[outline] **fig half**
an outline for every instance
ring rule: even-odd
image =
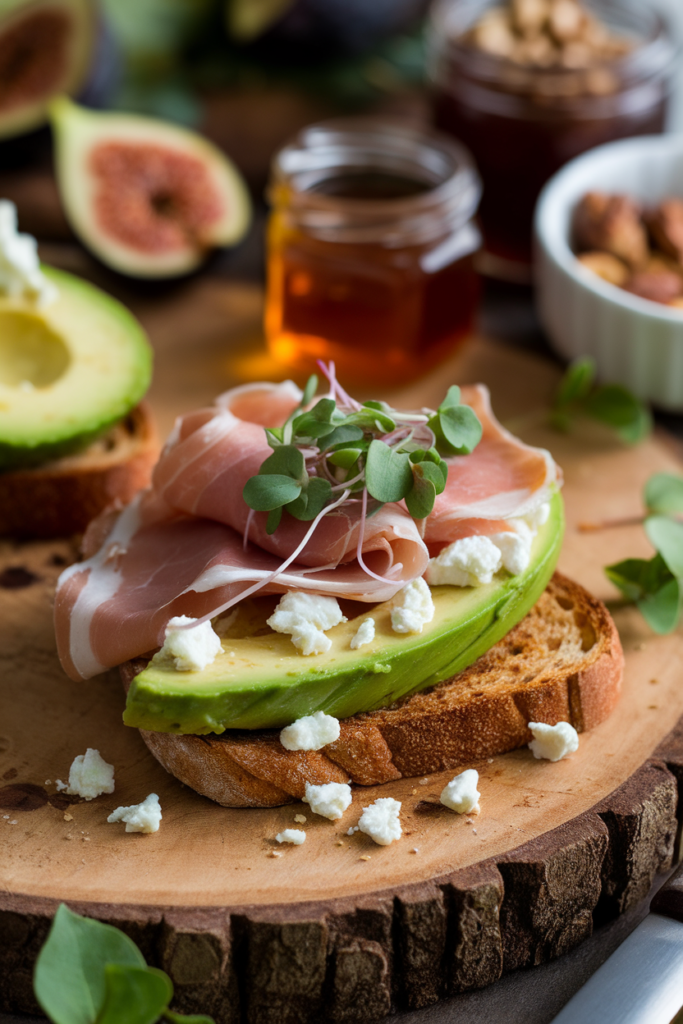
[[[59,94],[77,95],[84,87],[90,71],[98,28],[93,4],[88,0],[4,0],[0,5],[0,139],[8,139],[32,131],[47,121],[47,104]]]
[[[248,230],[251,214],[249,195],[240,174],[228,158],[207,140],[179,126],[132,114],[92,112],[61,96],[50,107],[56,146],[56,168],[58,184],[66,216],[78,237],[104,264],[120,272],[137,278],[167,278],[185,275],[198,267],[213,248],[236,244]]]

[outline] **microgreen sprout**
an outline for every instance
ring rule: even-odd
[[[595,360],[586,356],[571,363],[560,383],[551,411],[550,424],[557,430],[567,433],[576,414],[586,415],[612,428],[624,442],[634,444],[643,440],[652,430],[652,417],[647,407],[623,385],[613,384],[596,385],[595,381],[596,373]]]
[[[360,496],[369,516],[386,503],[404,500],[412,518],[423,519],[432,511],[437,495],[443,492],[447,478],[447,466],[444,457],[471,453],[481,439],[482,427],[473,409],[461,403],[459,387],[451,386],[437,411],[402,413],[379,401],[355,402],[337,383],[333,368],[322,367],[330,384],[328,395],[312,402],[319,383],[315,374],[309,378],[298,406],[281,427],[265,429],[272,453],[244,486],[243,497],[251,510],[268,513],[266,528],[270,534],[278,528],[284,511],[303,522],[313,520],[343,491],[348,491],[350,501]]]
[[[659,634],[670,633],[678,624],[683,603],[683,522],[678,518],[683,512],[683,478],[667,473],[657,473],[647,481],[643,496],[647,514],[642,520],[646,534],[656,553],[652,559],[627,559],[606,567],[606,575],[628,601],[635,603],[652,629]]]

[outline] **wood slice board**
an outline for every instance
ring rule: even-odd
[[[578,753],[556,764],[536,761],[527,749],[468,765],[479,770],[482,814],[473,820],[430,805],[454,772],[355,790],[353,805],[338,823],[315,817],[304,804],[259,811],[220,808],[178,783],[156,764],[136,732],[120,724],[124,697],[115,671],[83,685],[68,681],[56,660],[50,601],[60,567],[76,555],[72,542],[3,544],[0,550],[2,709],[0,723],[0,938],[0,1008],[31,1010],[30,968],[57,902],[67,900],[83,911],[127,926],[149,958],[172,973],[180,1007],[213,1012],[219,1021],[310,1020],[322,1013],[338,1021],[379,1019],[393,1006],[420,1007],[448,993],[489,983],[506,970],[542,961],[571,947],[591,932],[593,915],[620,913],[647,892],[654,872],[671,863],[677,794],[675,776],[683,774],[683,741],[668,736],[683,713],[683,636],[655,637],[633,609],[614,609],[626,656],[623,698],[608,722],[582,737]],[[649,554],[640,526],[579,533],[578,522],[639,514],[642,484],[655,470],[680,470],[677,454],[659,437],[631,450],[600,430],[583,424],[569,436],[547,431],[544,409],[558,377],[555,367],[537,358],[477,338],[425,380],[388,397],[408,407],[437,403],[449,383],[482,380],[492,387],[494,407],[527,440],[550,448],[564,470],[568,526],[560,567],[603,599],[615,598],[601,566],[624,557]],[[256,343],[261,298],[257,289],[203,280],[185,288],[178,297],[137,305],[157,350],[157,371],[151,397],[163,432],[171,427],[173,415],[210,399],[244,375],[275,373]],[[85,747],[96,747],[116,769],[116,793],[70,805],[54,786]],[[381,848],[362,834],[346,835],[365,805],[381,795],[402,800],[403,839]],[[159,793],[163,814],[161,830],[152,836],[130,834],[105,820],[115,806],[139,802],[151,792]],[[279,848],[274,836],[305,813],[306,844]]]

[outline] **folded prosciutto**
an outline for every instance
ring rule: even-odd
[[[473,407],[483,426],[482,440],[471,454],[449,459],[447,484],[426,521],[413,520],[402,502],[388,502],[366,518],[361,500],[348,500],[319,516],[314,526],[285,514],[274,534],[266,533],[267,513],[251,511],[243,497],[244,486],[271,453],[264,427],[280,427],[301,402],[302,394],[293,383],[247,385],[222,394],[214,406],[179,418],[154,471],[152,486],[117,516],[102,521],[89,531],[90,538],[99,535],[97,551],[85,561],[70,567],[60,576],[55,603],[57,646],[63,666],[72,679],[83,679],[161,646],[168,619],[179,614],[202,618],[257,587],[263,593],[302,590],[373,603],[389,600],[407,583],[423,575],[429,562],[429,544],[437,547],[463,536],[501,530],[501,521],[530,512],[548,498],[557,470],[548,453],[522,444],[500,426],[492,415],[485,387],[463,388],[463,402]]]

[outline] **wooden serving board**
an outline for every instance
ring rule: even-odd
[[[492,983],[505,971],[541,962],[575,946],[599,921],[629,908],[648,891],[654,873],[670,865],[676,831],[677,778],[683,779],[683,736],[669,735],[683,712],[683,635],[656,638],[632,609],[613,607],[627,657],[623,697],[609,721],[582,737],[578,753],[556,764],[536,761],[526,749],[479,763],[482,815],[471,820],[432,804],[453,772],[355,790],[353,805],[338,823],[314,816],[305,804],[266,810],[234,810],[213,805],[166,774],[147,751],[137,732],[120,724],[124,698],[116,672],[80,685],[67,680],[56,661],[50,602],[61,567],[77,555],[72,541],[27,544],[3,543],[0,550],[2,701],[0,720],[0,1009],[33,1010],[29,972],[58,901],[126,928],[141,945],[149,961],[164,967],[175,981],[178,1009],[211,1012],[219,1022],[366,1021],[379,1019],[395,1007],[421,1007],[447,994]],[[428,378],[387,398],[410,407],[437,403],[449,383],[482,380],[490,385],[497,413],[530,442],[550,448],[564,470],[568,526],[560,567],[603,599],[615,599],[601,567],[619,558],[649,554],[642,528],[635,526],[580,533],[578,523],[639,514],[643,481],[656,470],[680,470],[677,453],[658,437],[633,450],[586,423],[566,438],[546,430],[544,411],[558,376],[552,364],[478,338]],[[236,380],[277,375],[257,343],[261,296],[258,289],[206,280],[187,285],[176,295],[136,303],[157,350],[157,369],[151,398],[164,433],[176,414],[205,402]],[[85,747],[96,747],[116,769],[116,793],[90,802],[70,803],[54,786]],[[365,805],[381,795],[402,800],[403,839],[379,848],[362,834],[346,835]],[[105,819],[116,806],[138,802],[154,790],[164,811],[161,830],[153,835],[128,834]],[[305,813],[306,844],[279,848],[274,836]]]

